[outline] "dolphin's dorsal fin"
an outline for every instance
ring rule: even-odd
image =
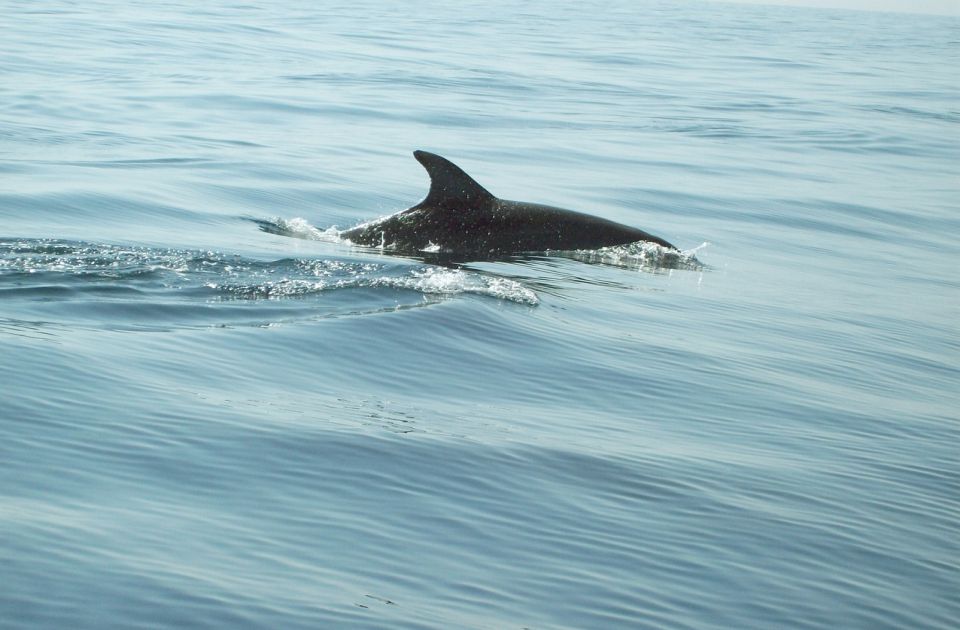
[[[417,207],[437,207],[447,209],[461,209],[476,208],[496,198],[457,166],[448,160],[438,155],[417,149],[413,154],[427,171],[431,179],[431,185],[428,195]]]

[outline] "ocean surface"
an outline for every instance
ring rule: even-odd
[[[960,608],[960,18],[686,2],[270,2],[5,2],[0,9],[0,628],[956,628]],[[679,258],[649,245],[448,265],[349,244],[337,231],[415,205],[429,188],[413,149],[444,154],[498,196],[576,209],[641,228],[680,246]]]

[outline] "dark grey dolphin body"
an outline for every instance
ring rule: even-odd
[[[425,151],[415,151],[414,156],[426,169],[432,181],[427,197],[417,205],[391,216],[346,230],[340,235],[356,244],[387,247],[398,253],[420,254],[425,251],[438,250],[443,253],[478,258],[493,258],[498,256],[523,253],[591,249],[643,241],[649,241],[674,250],[678,249],[665,240],[638,229],[586,214],[544,205],[499,199],[486,190],[456,165],[442,157]]]

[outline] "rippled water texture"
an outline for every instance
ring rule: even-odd
[[[953,628],[960,617],[959,284],[960,24],[956,18],[685,2],[535,3],[269,3],[140,4],[3,2],[0,62],[0,624],[4,628]],[[679,245],[681,254],[650,244],[467,261],[352,246],[341,230],[411,207],[425,196],[430,180],[410,153],[417,148],[447,156],[499,197],[566,207],[637,227]]]

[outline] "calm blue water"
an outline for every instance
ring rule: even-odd
[[[960,244],[960,20],[947,18],[680,2],[418,4],[351,3],[243,3],[3,2],[0,89],[0,625],[6,628],[322,628],[949,628],[960,618]],[[450,157],[496,195],[585,211],[645,229],[687,250],[676,266],[641,248],[443,267],[338,243],[334,231],[411,206],[425,195],[429,179],[410,153],[418,147]],[[256,220],[284,227],[281,235],[260,231]]]

